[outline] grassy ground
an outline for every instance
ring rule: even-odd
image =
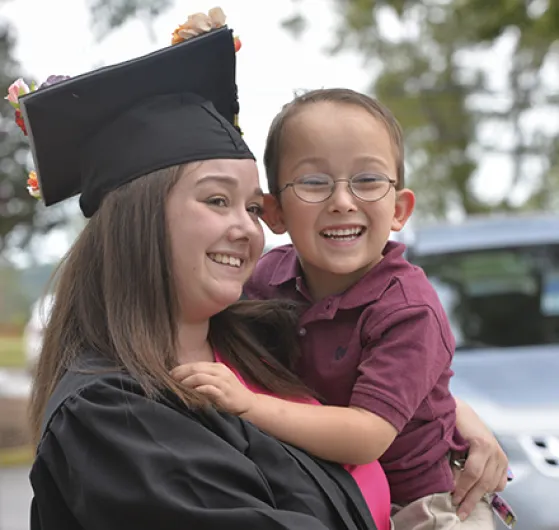
[[[32,453],[30,445],[30,436],[27,412],[28,403],[26,398],[0,398],[0,468],[10,465],[21,465],[29,462]]]
[[[24,362],[23,341],[21,336],[0,336],[0,368],[15,368],[24,367],[25,361]]]
[[[28,466],[32,463],[34,455],[34,450],[30,444],[28,445],[11,448],[0,449],[0,469],[4,467],[11,467]]]
[[[33,452],[29,442],[29,434],[27,420],[27,399],[0,398],[0,468],[7,466],[27,465],[31,461]],[[15,335],[0,335],[0,368],[21,368],[25,366],[22,337]]]

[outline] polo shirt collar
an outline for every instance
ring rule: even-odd
[[[289,245],[287,250],[283,255],[276,265],[270,280],[269,283],[270,286],[278,286],[301,277],[304,275],[295,249],[293,245]]]
[[[372,302],[380,298],[390,284],[396,272],[410,265],[402,257],[406,248],[404,244],[392,241],[388,241],[383,251],[384,258],[370,271],[362,277],[359,281],[344,292],[327,298],[331,301],[335,301],[333,306],[344,309],[352,309]],[[298,258],[295,248],[291,245],[289,249],[282,257],[277,264],[269,282],[269,286],[278,286],[294,280],[298,286],[304,285],[303,271]]]

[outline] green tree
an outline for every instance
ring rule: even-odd
[[[545,72],[557,67],[559,31],[559,1],[549,0],[414,0],[330,0],[337,16],[337,40],[329,50],[333,54],[346,49],[356,49],[378,73],[368,89],[391,108],[405,129],[408,173],[413,186],[419,193],[418,213],[424,217],[445,218],[452,210],[470,214],[491,210],[548,209],[559,207],[559,156],[558,127],[530,127],[534,114],[556,116],[559,111],[559,92],[552,82],[546,83]],[[483,194],[483,184],[475,181],[481,157],[486,154],[505,154],[512,167],[512,177],[506,192],[499,200],[490,202]],[[511,48],[507,63],[492,72],[483,64],[496,48],[505,44]],[[303,31],[307,22],[302,13],[306,2],[300,1],[295,14],[283,24],[297,35]],[[386,27],[399,27],[398,34],[388,33]],[[507,172],[490,177],[501,181]]]
[[[23,75],[20,65],[14,60],[13,53],[15,42],[8,23],[0,20],[0,256],[9,244],[24,248],[33,235],[44,233],[67,222],[68,218],[67,208],[59,207],[45,210],[36,199],[29,196],[26,189],[27,174],[30,167],[30,158],[27,140],[14,122],[14,111],[3,97],[12,81]],[[140,18],[145,21],[148,30],[153,19],[172,4],[171,0],[88,0],[95,33],[98,39],[102,39],[132,18]],[[0,0],[0,7],[4,4],[11,0]]]
[[[28,235],[31,228],[37,224],[37,215],[36,200],[29,196],[26,189],[28,146],[25,138],[15,123],[11,106],[2,98],[0,102],[0,253],[4,247],[8,235],[17,229],[21,234]],[[17,63],[12,59],[13,40],[6,25],[0,28],[0,89],[0,94],[6,94],[8,86],[20,73]]]

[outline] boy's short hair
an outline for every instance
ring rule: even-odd
[[[283,106],[272,122],[267,137],[264,156],[264,163],[267,177],[269,192],[276,196],[279,192],[279,175],[282,137],[285,126],[289,119],[296,115],[300,110],[309,104],[321,102],[329,102],[359,106],[385,125],[391,139],[394,148],[397,165],[397,180],[396,189],[402,189],[405,183],[403,131],[400,125],[390,110],[373,97],[349,89],[337,88],[331,89],[319,89],[308,91],[298,95],[290,102]]]

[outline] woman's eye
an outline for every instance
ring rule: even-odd
[[[225,197],[217,196],[211,198],[207,200],[207,203],[213,206],[224,207],[228,206],[227,205],[227,200]]]
[[[255,204],[250,206],[247,209],[248,212],[255,216],[260,217],[263,215],[264,211],[264,207],[258,204]]]

